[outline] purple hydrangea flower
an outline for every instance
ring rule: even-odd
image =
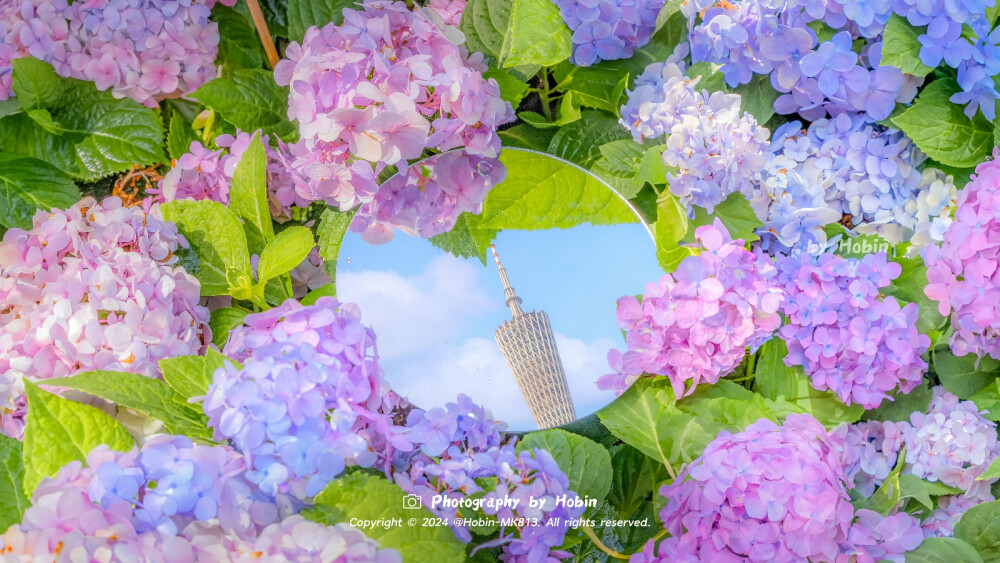
[[[280,519],[275,505],[265,500],[254,500],[252,485],[243,479],[243,458],[227,447],[194,446],[186,437],[155,436],[142,449],[120,454],[101,446],[88,455],[87,466],[75,461],[61,469],[55,477],[47,478],[37,488],[20,524],[9,527],[0,537],[0,551],[10,560],[148,561],[152,563],[192,563],[212,561],[287,561],[307,563],[320,560],[350,563],[400,563],[400,554],[393,549],[379,549],[379,544],[346,523],[327,526],[293,515]],[[152,511],[160,514],[154,526],[149,519]],[[217,509],[212,509],[210,500],[217,501]],[[130,482],[126,492],[122,481]]]
[[[878,289],[886,286],[902,272],[898,263],[887,262],[885,253],[881,252],[858,259],[850,259],[831,254],[823,254],[815,261],[805,252],[796,258],[784,257],[778,260],[780,280],[785,286],[786,297],[781,309],[788,322],[779,330],[789,349],[785,364],[803,366],[814,387],[820,390],[833,390],[845,404],[861,404],[867,409],[876,407],[897,387],[905,394],[921,383],[927,364],[920,356],[931,346],[929,337],[918,333],[916,327],[918,305],[911,303],[902,306],[891,296],[879,299]]]
[[[970,498],[963,495],[950,495],[938,497],[937,502],[937,507],[923,522],[921,526],[925,537],[954,537],[954,529],[966,511],[973,507],[986,501],[993,500],[991,495],[989,499]]]
[[[272,411],[260,411],[266,421],[284,425],[296,410],[306,408],[306,404],[297,405],[296,393],[309,390],[310,396],[325,395],[324,412],[336,408],[335,414],[330,417],[331,428],[316,429],[323,436],[331,436],[346,449],[343,458],[358,464],[371,465],[377,461],[387,467],[398,449],[408,453],[413,447],[391,418],[407,404],[390,390],[379,369],[375,333],[361,323],[360,310],[353,304],[342,305],[331,297],[321,297],[314,305],[304,306],[291,299],[281,306],[245,317],[245,326],[234,328],[224,349],[225,354],[239,361],[247,361],[247,365],[234,375],[232,367],[219,374],[221,387],[228,388],[239,380],[260,379],[259,383],[243,383],[238,386],[248,391],[247,396],[230,396],[219,390],[211,400],[206,399],[206,410],[235,408],[244,413],[260,399],[286,404]],[[300,385],[300,390],[271,387],[275,374],[289,373],[289,387]],[[254,448],[261,443],[257,438],[248,436],[248,443]],[[284,355],[288,355],[291,366],[281,366]],[[243,406],[229,405],[229,399],[247,403]],[[215,420],[223,421],[220,411],[209,416]],[[256,368],[250,364],[256,359],[265,362]],[[308,366],[311,361],[323,375]],[[238,432],[242,431],[237,424],[229,429]],[[278,474],[273,474],[271,480],[283,478]],[[281,463],[264,466],[279,468]],[[309,389],[310,380],[316,390]]]
[[[579,66],[590,66],[602,60],[612,60],[632,57],[634,50],[648,43],[653,32],[658,14],[664,5],[664,0],[552,0],[558,6],[563,19],[572,32],[573,49],[569,61]]]
[[[351,373],[357,366],[354,362],[342,366],[334,357],[319,353],[309,344],[276,343],[257,348],[241,369],[230,364],[216,372],[204,401],[204,409],[217,439],[227,439],[246,456],[251,468],[247,475],[268,495],[289,494],[299,499],[307,499],[317,494],[349,464],[371,467],[377,459],[366,441],[354,432],[354,426],[363,423],[346,399],[357,389],[354,382],[342,379],[344,372]],[[353,388],[337,389],[342,383]],[[338,399],[345,400],[343,408]]]

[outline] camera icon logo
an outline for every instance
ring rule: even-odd
[[[415,494],[408,494],[402,498],[402,507],[405,509],[422,509],[422,501],[421,497]]]

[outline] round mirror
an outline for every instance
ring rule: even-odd
[[[607,351],[624,346],[615,318],[617,298],[643,293],[646,283],[662,276],[650,230],[617,192],[588,174],[582,190],[575,166],[572,174],[526,187],[501,183],[489,193],[479,216],[461,215],[453,231],[428,240],[398,232],[385,244],[370,244],[349,230],[342,243],[336,281],[339,300],[359,304],[364,321],[378,333],[380,362],[393,389],[421,408],[442,406],[462,392],[488,408],[512,430],[531,430],[563,425],[590,414],[614,400],[615,392],[597,389],[596,380],[608,372]],[[564,197],[576,198],[584,214],[552,220],[523,213],[525,209],[564,208],[554,204]],[[509,169],[516,161],[505,148],[503,160]],[[550,223],[574,226],[545,228]]]

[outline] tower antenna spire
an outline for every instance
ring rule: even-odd
[[[522,316],[524,313],[521,307],[522,299],[516,295],[514,288],[510,284],[507,274],[499,258],[494,244],[491,244],[490,247],[497,265],[498,271],[503,285],[506,298],[505,304],[511,309],[512,315],[515,318]]]

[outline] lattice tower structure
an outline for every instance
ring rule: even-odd
[[[534,419],[541,429],[563,425],[577,419],[566,377],[548,315],[543,310],[526,312],[521,308],[522,299],[517,296],[499,259],[495,247],[491,245],[506,296],[506,305],[511,309],[512,317],[495,330],[495,337]]]

